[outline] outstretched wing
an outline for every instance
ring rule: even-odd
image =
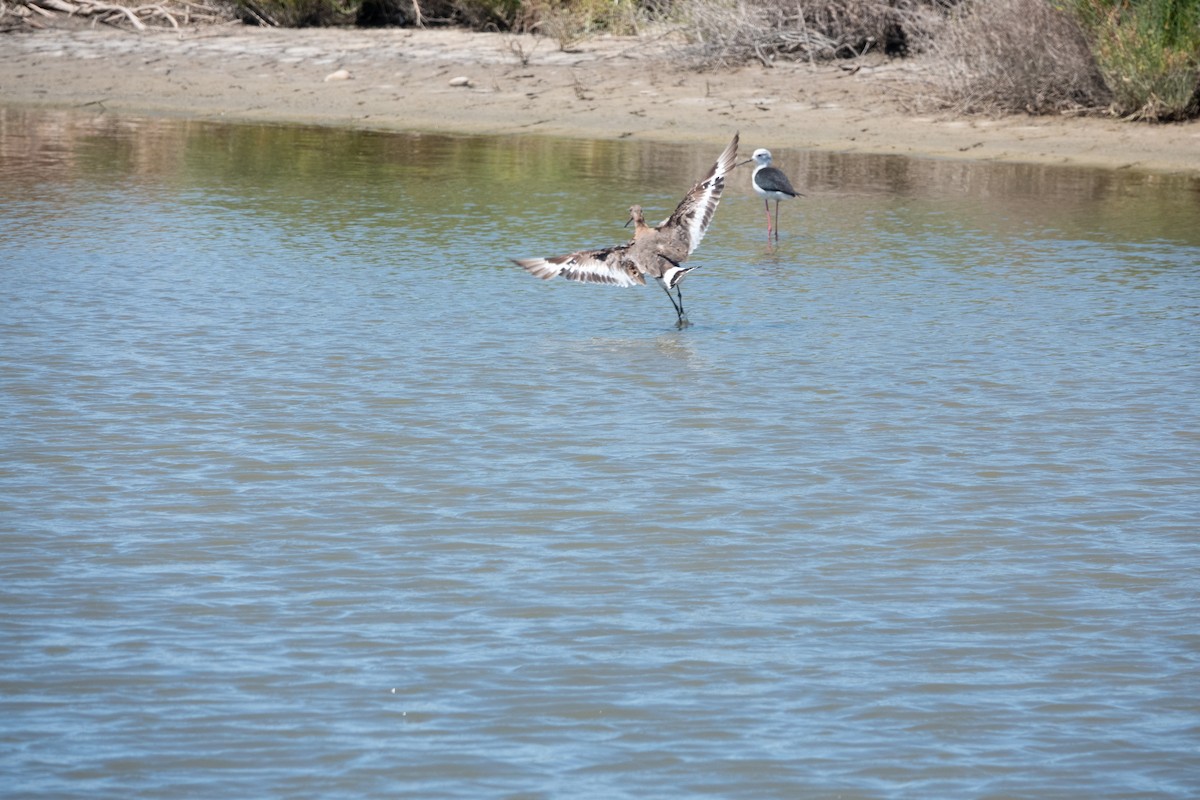
[[[577,252],[567,255],[545,258],[512,259],[515,263],[537,277],[547,280],[559,276],[573,281],[614,285],[624,287],[645,284],[645,279],[626,256],[630,245],[623,245],[612,248]]]
[[[689,256],[694,251],[701,241],[711,222],[724,188],[726,174],[735,166],[739,136],[736,132],[733,138],[718,158],[709,173],[691,189],[677,207],[667,222],[667,226],[676,226],[686,233]]]

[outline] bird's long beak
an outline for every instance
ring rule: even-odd
[[[628,227],[631,222],[633,222],[633,217],[631,216],[626,222],[623,227]]]
[[[755,159],[751,158],[735,164],[733,168],[736,168],[743,165],[753,162],[754,160]]]

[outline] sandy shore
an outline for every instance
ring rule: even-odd
[[[451,30],[284,30],[212,25],[179,31],[130,32],[112,29],[49,30],[0,36],[0,100],[3,104],[232,120],[312,123],[382,129],[477,134],[519,134],[723,143],[736,128],[748,145],[957,158],[1069,164],[1200,175],[1200,121],[1162,127],[1100,119],[1013,117],[992,119],[913,114],[896,101],[898,87],[907,87],[919,65],[881,60],[850,74],[836,66],[782,64],[770,69],[757,65],[713,73],[685,68],[674,46],[664,39],[596,38],[580,43],[574,52],[561,52],[552,40]]]

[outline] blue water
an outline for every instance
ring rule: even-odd
[[[775,152],[807,197],[783,206],[779,245],[766,243],[762,203],[735,177],[683,288],[692,326],[681,331],[662,291],[537,282],[505,259],[622,242],[625,207],[637,201],[661,219],[721,147],[465,139],[6,112],[0,147],[0,767],[5,797],[1186,798],[1200,793],[1200,410],[1197,355],[1200,266],[1196,181],[1168,176]]]

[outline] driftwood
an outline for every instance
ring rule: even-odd
[[[122,27],[127,26],[143,31],[149,27],[168,27],[177,29],[184,25],[225,22],[234,19],[228,8],[189,0],[165,0],[160,3],[130,6],[99,0],[22,0],[7,2],[0,0],[0,32],[21,26],[42,27],[38,19],[59,20],[77,18],[89,19],[93,24],[106,24]]]

